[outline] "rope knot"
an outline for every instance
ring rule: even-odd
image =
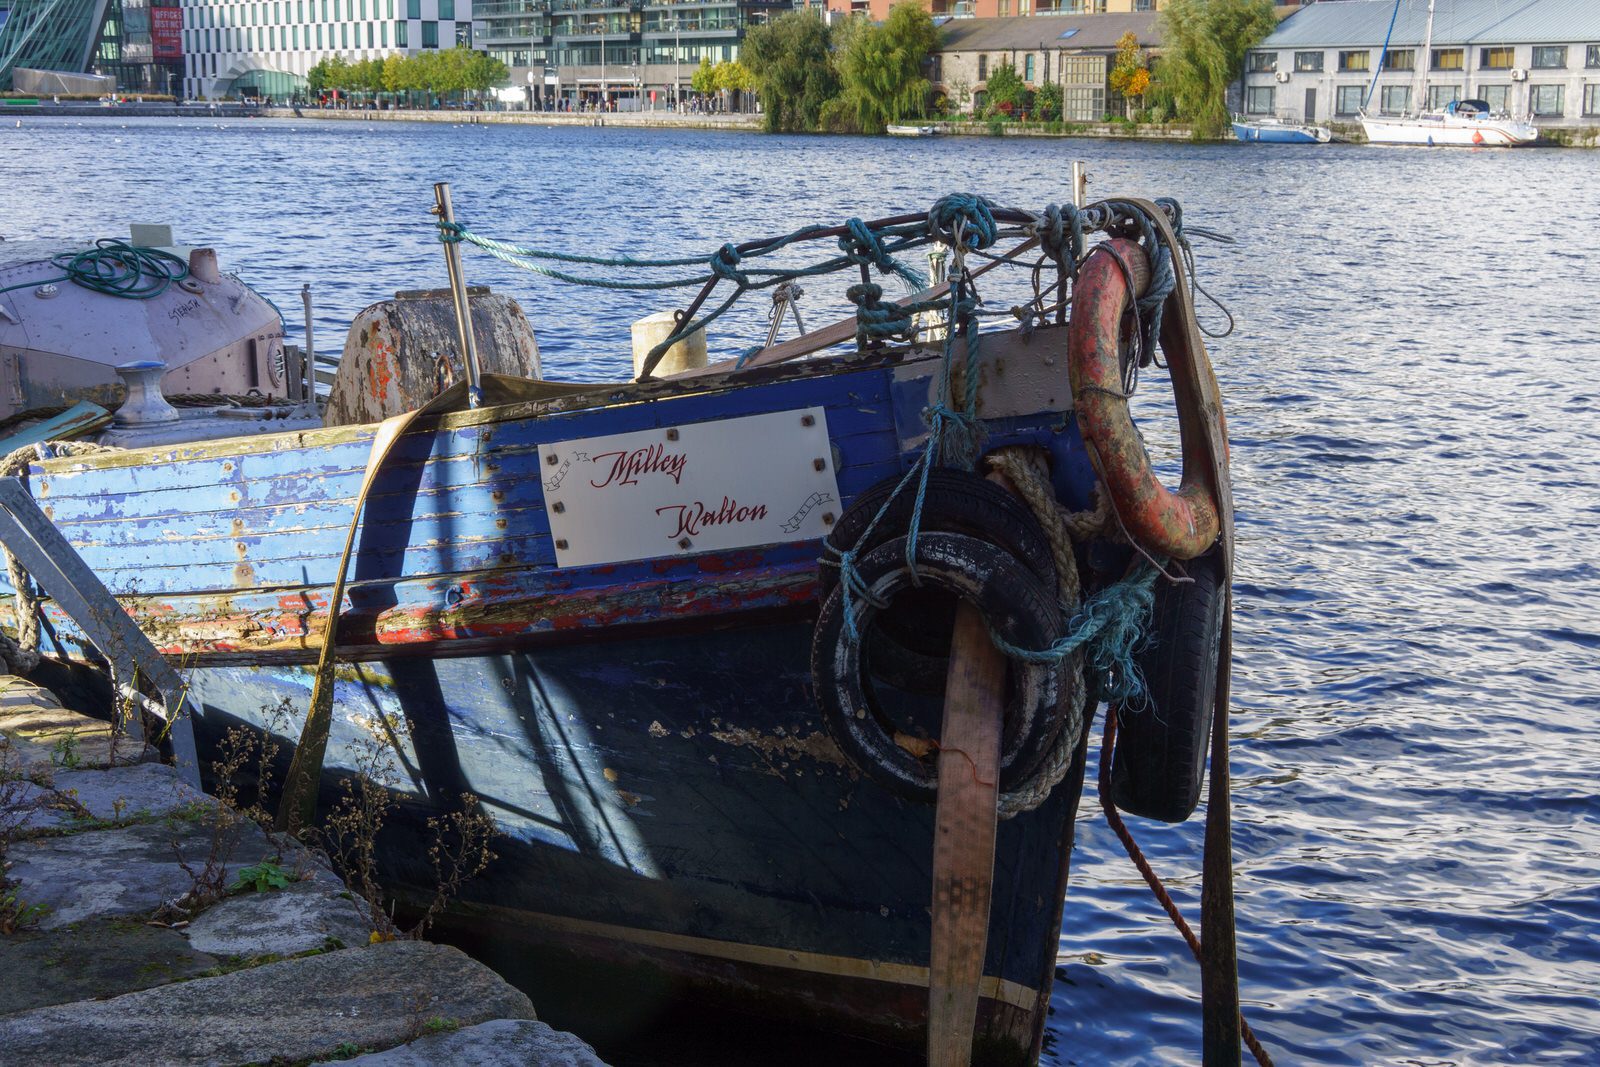
[[[461,243],[465,230],[464,225],[454,222],[448,222],[441,219],[437,223],[439,231],[439,240],[443,243]]]
[[[1040,240],[1042,249],[1071,279],[1076,277],[1078,261],[1082,258],[1084,250],[1084,227],[1082,217],[1076,206],[1070,203],[1063,205],[1048,205],[1034,224],[1034,231]]]
[[[882,302],[883,288],[875,283],[858,283],[847,290],[846,297],[857,306],[857,324],[856,339],[859,347],[865,347],[871,342],[909,336],[916,323],[910,309],[892,301],[886,304]]]
[[[881,273],[894,273],[898,265],[886,251],[878,235],[859,218],[851,218],[845,224],[848,232],[838,238],[838,247],[851,264],[876,266]]]
[[[998,239],[998,227],[993,215],[994,204],[985,198],[971,194],[950,194],[937,200],[928,215],[928,231],[930,236],[952,245],[956,244],[957,223],[962,223],[961,243],[966,250],[980,250],[993,244]]]
[[[748,275],[737,269],[742,257],[733,244],[727,242],[710,257],[709,268],[716,277],[733,282],[741,288],[746,288],[750,285]]]

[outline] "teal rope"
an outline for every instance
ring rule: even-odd
[[[161,295],[174,283],[189,275],[188,265],[182,258],[160,249],[143,246],[134,246],[117,239],[101,239],[91,248],[75,253],[61,253],[51,258],[51,265],[64,272],[60,276],[41,280],[37,279],[0,288],[0,293],[68,281],[96,292],[125,299],[149,300]]]
[[[991,628],[989,634],[997,649],[1013,659],[1047,665],[1058,663],[1082,649],[1086,651],[1087,665],[1101,699],[1128,706],[1143,696],[1145,689],[1133,655],[1146,637],[1146,627],[1153,608],[1155,584],[1162,571],[1149,560],[1140,560],[1135,568],[1120,581],[1094,594],[1068,623],[1068,632],[1045,650],[1023,649],[1008,642]]]

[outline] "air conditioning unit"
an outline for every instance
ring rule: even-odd
[[[1290,79],[1290,74],[1286,71],[1278,71],[1275,75],[1276,81],[1280,83],[1287,83]]]
[[[1528,77],[1528,70],[1521,68],[1515,68],[1510,71],[1510,77],[1512,81],[1519,82],[1526,81]]]

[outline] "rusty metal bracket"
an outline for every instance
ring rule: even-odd
[[[200,788],[198,757],[184,682],[40,508],[19,478],[0,478],[0,540],[32,578],[68,614],[111,665],[113,685],[126,706],[147,711],[167,724],[177,768],[185,783]],[[140,715],[130,715],[128,725],[137,740],[146,740]],[[160,703],[144,695],[138,687],[141,680],[149,681],[163,696]]]

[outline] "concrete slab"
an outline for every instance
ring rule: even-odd
[[[342,1061],[351,1067],[452,1067],[468,1064],[478,1067],[607,1067],[592,1048],[574,1034],[556,1030],[540,1021],[503,1019],[462,1028],[453,1032],[425,1036],[408,1044]],[[325,1063],[312,1067],[329,1067]]]
[[[362,920],[342,884],[330,875],[319,871],[307,880],[292,883],[289,887],[265,892],[243,892],[223,900],[200,914],[184,931],[193,950],[220,956],[292,955],[326,947],[332,938],[347,948],[367,944],[371,933],[370,924]]]
[[[30,904],[43,904],[50,910],[38,925],[42,929],[53,929],[89,919],[148,916],[164,902],[184,896],[193,886],[193,879],[178,862],[179,853],[196,871],[203,867],[212,847],[213,830],[203,822],[188,820],[164,820],[158,822],[15,842],[8,851],[9,877],[15,883],[18,898]],[[258,826],[243,821],[236,826],[230,871],[277,853]]]
[[[0,1015],[45,1006],[127,993],[198,975],[219,966],[221,960],[193,949],[179,931],[148,926],[137,920],[97,920],[48,931],[23,931],[0,939],[0,972],[6,976],[0,983]]]
[[[291,1062],[330,1059],[342,1048],[390,1048],[413,1037],[433,1019],[451,1020],[465,1027],[493,1019],[533,1019],[529,998],[455,948],[421,942],[392,942],[264,965],[250,970],[132,993],[110,999],[46,1007],[0,1017],[0,1046],[8,1063],[49,1063],[52,1067]]]
[[[182,782],[174,768],[162,764],[149,763],[111,769],[58,772],[51,775],[51,791],[14,787],[10,792],[17,795],[0,800],[0,825],[16,824],[16,833],[29,833],[75,827],[88,819],[111,821],[143,821],[198,807],[210,807],[219,803]],[[15,810],[22,807],[16,819],[6,819],[7,809]]]
[[[23,770],[41,766],[62,770],[99,768],[147,762],[155,757],[155,750],[125,737],[116,736],[110,724],[61,707],[47,691],[21,694],[14,690],[0,696],[0,732],[12,742],[13,762]]]

